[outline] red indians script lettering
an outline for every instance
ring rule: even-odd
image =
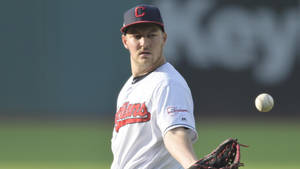
[[[145,103],[141,104],[142,103],[130,104],[128,103],[130,102],[126,102],[121,106],[123,107],[120,107],[115,116],[115,129],[117,133],[121,127],[127,125],[127,124],[138,123],[146,122],[150,120],[151,116],[151,115],[148,111],[146,106]]]

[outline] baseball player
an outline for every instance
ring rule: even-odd
[[[124,13],[124,24],[121,29],[123,46],[129,51],[132,75],[123,86],[118,96],[113,135],[111,141],[111,146],[114,158],[110,169],[177,169],[188,168],[194,164],[198,159],[195,154],[191,144],[197,140],[197,133],[195,127],[195,122],[193,112],[193,102],[191,92],[188,85],[184,79],[172,65],[167,62],[163,54],[163,49],[167,39],[167,35],[164,29],[164,24],[158,8],[150,5],[139,5],[130,9]]]

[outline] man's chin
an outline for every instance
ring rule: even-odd
[[[139,63],[141,64],[139,65],[145,65],[143,66],[150,65],[151,65],[150,61],[148,60],[150,59],[143,58],[145,59],[140,59]]]
[[[151,65],[153,64],[152,61],[148,58],[142,58],[140,59],[139,60],[139,65],[145,67],[153,66]]]
[[[138,56],[142,59],[148,59],[153,56],[150,54],[141,54]]]

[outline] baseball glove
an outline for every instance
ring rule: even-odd
[[[245,145],[239,144],[236,139],[229,138],[222,143],[212,152],[206,156],[202,159],[198,161],[192,166],[188,169],[237,169],[241,166],[243,166],[243,163],[240,163],[240,146],[247,147],[249,147]]]

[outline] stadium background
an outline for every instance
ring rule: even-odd
[[[194,97],[196,116],[200,138],[195,146],[200,157],[205,154],[227,137],[238,137],[244,144],[250,144],[251,148],[243,152],[243,159],[247,164],[246,169],[288,168],[293,169],[300,168],[297,155],[300,150],[299,121],[300,51],[299,47],[300,37],[300,3],[296,0],[253,0],[249,1],[221,0],[182,1],[178,0],[150,1],[127,1],[65,0],[0,0],[0,45],[0,73],[1,77],[0,90],[0,169],[20,168],[54,168],[71,169],[107,168],[111,162],[110,141],[117,95],[121,87],[130,74],[128,54],[121,43],[119,30],[122,24],[123,12],[136,4],[143,2],[156,4],[162,11],[168,35],[168,39],[165,54],[168,59],[179,70],[189,83]],[[269,92],[274,98],[276,107],[269,113],[260,113],[255,110],[254,99],[260,92]]]

